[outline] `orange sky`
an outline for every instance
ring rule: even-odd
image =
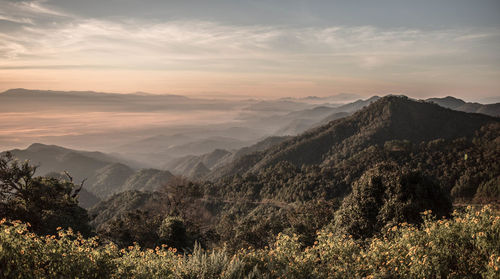
[[[56,90],[86,90],[121,93],[140,92],[177,94],[204,97],[234,95],[245,97],[272,98],[291,96],[298,97],[313,95],[325,96],[343,93],[354,93],[367,96],[393,93],[402,94],[424,98],[424,97],[452,95],[466,99],[472,100],[476,97],[496,96],[498,81],[484,79],[484,83],[480,80],[446,80],[446,76],[423,81],[419,80],[396,80],[390,77],[385,78],[334,76],[310,76],[291,74],[222,73],[179,71],[87,70],[37,69],[39,70],[0,70],[0,91],[12,88],[21,88]]]
[[[145,4],[126,1],[128,6],[117,6],[105,1],[40,0],[22,1],[0,0],[0,89],[21,88],[48,90],[87,90],[124,93],[136,91],[192,95],[223,94],[268,98],[316,95],[320,96],[348,93],[363,95],[398,93],[419,98],[450,95],[472,100],[500,95],[500,28],[500,22],[494,11],[500,7],[491,1],[464,3],[429,1],[426,5],[415,5],[409,2],[390,1],[391,13],[368,1],[362,5],[321,3],[312,1],[308,6],[293,0],[286,6],[255,1],[250,6],[247,2],[215,1],[212,6],[201,3],[175,3],[168,1],[149,1]],[[280,11],[289,15],[282,18],[274,11]],[[410,10],[416,15],[403,17]],[[450,12],[450,3],[456,8]],[[195,9],[199,5],[205,9]]]

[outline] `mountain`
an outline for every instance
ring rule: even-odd
[[[127,190],[155,190],[165,184],[173,176],[170,172],[153,169],[142,169],[138,170],[128,165],[128,161],[99,152],[91,152],[74,150],[53,145],[47,145],[36,143],[23,150],[16,149],[10,151],[14,156],[20,160],[29,160],[34,164],[39,165],[36,175],[48,175],[59,178],[66,179],[65,175],[60,174],[64,172],[68,172],[77,184],[85,179],[84,188],[89,194],[88,199],[85,203],[90,204],[95,203],[95,199],[89,195],[94,195],[99,199],[103,199],[113,194]]]
[[[233,154],[229,151],[221,149],[215,149],[214,151],[198,156],[193,155],[179,158],[170,162],[163,167],[169,170],[173,173],[189,177],[193,177],[189,174],[194,173],[199,174],[204,167],[207,171],[208,170],[216,165],[222,160],[227,157]],[[195,167],[199,168],[199,171],[194,171]]]
[[[166,184],[173,176],[169,171],[165,171],[154,169],[142,169],[127,178],[126,182],[114,193],[131,190],[154,191]]]
[[[178,169],[174,171],[175,165],[180,164],[189,164],[186,160],[217,150],[225,149],[232,150],[241,148],[255,142],[251,137],[244,139],[239,139],[234,137],[210,135],[215,133],[214,131],[210,132],[201,130],[195,133],[191,133],[168,135],[159,135],[130,143],[114,149],[125,157],[139,161],[144,165],[155,168],[165,168],[173,171],[176,173],[184,173],[183,166],[178,167]],[[248,129],[236,127],[220,131],[220,135],[227,133],[234,136],[238,131],[244,134],[248,132]]]
[[[379,99],[381,97],[374,96],[365,100],[360,99],[356,101],[335,107],[327,106],[320,106],[304,110],[292,112],[280,117],[274,117],[273,121],[277,121],[279,120],[284,123],[281,128],[274,132],[274,135],[297,135],[309,129],[323,125],[327,119],[334,120],[349,115]]]
[[[500,115],[500,103],[488,104],[482,104],[476,103],[466,102],[460,99],[454,97],[448,96],[443,98],[432,98],[425,100],[429,102],[435,103],[443,107],[465,112],[478,113],[486,114],[487,115],[499,117]]]
[[[107,197],[115,193],[120,192],[127,179],[132,176],[136,171],[126,165],[119,163],[112,163],[114,164],[109,164],[104,167],[97,170],[91,179],[91,183],[88,188],[92,192],[101,197]]]
[[[185,156],[185,154],[200,155],[209,152],[211,152],[216,149],[238,149],[248,145],[248,142],[242,141],[234,138],[224,137],[209,137],[211,138],[202,139],[182,144],[177,145],[170,147],[164,151],[164,153],[173,156]]]
[[[223,165],[229,164],[243,155],[263,150],[278,142],[282,141],[287,136],[299,134],[309,129],[323,125],[329,121],[345,117],[379,99],[378,95],[367,99],[357,101],[336,107],[326,106],[316,106],[311,108],[290,112],[283,115],[266,116],[254,121],[265,123],[264,125],[268,125],[282,127],[272,133],[274,136],[248,147],[242,147],[228,138],[216,138],[207,140],[197,141],[180,145],[171,146],[163,152],[156,152],[156,155],[160,154],[164,154],[163,158],[169,158],[164,160],[168,162],[162,166],[176,174],[193,178],[190,174],[196,165],[200,170],[195,172],[198,179],[200,173],[204,173],[208,170],[217,172],[221,169]],[[227,154],[217,157],[216,164],[206,162],[203,156],[218,156],[213,154],[211,155],[210,151],[217,148],[222,149],[232,153],[232,155]],[[188,152],[194,155],[184,156],[177,159],[172,159],[167,156],[172,155],[179,155]],[[228,150],[242,148],[235,152]],[[204,152],[209,152],[201,155],[196,155]],[[203,167],[199,162],[203,163]]]
[[[239,156],[222,151],[204,157],[213,159],[211,163],[234,158],[229,164],[215,163],[206,180],[189,181],[184,179],[174,180],[168,186],[168,193],[144,193],[133,191],[122,192],[99,204],[91,210],[96,226],[109,231],[121,228],[122,224],[141,218],[149,220],[158,212],[158,221],[167,216],[181,216],[188,228],[203,240],[211,239],[215,242],[230,239],[232,247],[266,246],[278,232],[298,233],[306,242],[314,243],[316,231],[326,226],[336,225],[338,209],[347,215],[341,220],[355,220],[351,209],[362,208],[361,215],[385,216],[389,218],[409,216],[420,220],[420,211],[444,206],[441,215],[447,215],[452,203],[498,203],[500,199],[499,183],[500,177],[500,119],[482,114],[456,111],[429,102],[413,100],[402,96],[388,96],[380,99],[350,115],[330,122],[294,137],[269,138],[252,147],[242,150]],[[192,176],[202,176],[208,169],[199,157],[192,161]],[[119,219],[115,212],[130,217]],[[392,223],[381,221],[380,228]],[[365,226],[362,219],[359,226]]]
[[[295,98],[289,97],[281,98],[281,100],[294,101],[300,101],[309,103],[314,104],[323,103],[342,103],[351,102],[361,98],[363,96],[361,96],[357,94],[345,93],[341,93],[339,94],[324,97],[314,96],[309,96],[301,98]]]
[[[381,98],[378,96],[373,96],[365,100],[360,99],[351,103],[350,103],[337,107],[333,113],[343,112],[352,113],[361,109],[366,106],[367,106]]]
[[[217,172],[217,170],[247,154],[264,150],[283,141],[291,137],[269,137],[250,146],[242,148],[233,152],[221,149],[216,149],[212,152],[197,156],[193,155],[179,158],[170,162],[163,167],[175,174],[184,176],[195,179],[200,179],[213,172]]]
[[[47,145],[39,143],[34,143],[24,150],[16,149],[10,151],[15,157],[21,160],[29,160],[34,164],[39,166],[37,170],[37,175],[44,175],[51,172],[59,172],[67,171],[73,176],[76,182],[80,181],[91,176],[99,169],[111,163],[123,163],[129,165],[134,165],[139,166],[134,163],[99,152],[80,151],[66,148],[54,145]]]
[[[175,134],[173,135],[158,135],[150,137],[136,141],[117,147],[116,150],[120,152],[129,152],[133,151],[141,153],[145,153],[163,151],[169,147],[185,143],[193,140],[193,138],[185,134]]]
[[[300,133],[310,128],[321,119],[325,118],[332,113],[335,109],[331,107],[323,106],[319,106],[311,109],[302,110],[289,113],[281,117],[286,124],[274,133],[276,135],[295,135]]]
[[[80,206],[86,209],[88,209],[92,207],[101,201],[98,197],[93,194],[85,189],[86,188],[82,188],[78,195],[78,201]]]
[[[119,193],[112,196],[108,199],[100,202],[90,209],[89,210],[89,215],[92,219],[91,223],[98,231],[101,226],[125,213],[137,210],[142,210],[144,211],[153,210],[159,213],[163,207],[165,211],[169,203],[168,195],[163,192],[148,192],[133,190]]]
[[[199,179],[210,173],[210,169],[205,166],[202,162],[198,162],[187,174],[187,177],[194,179]]]
[[[319,164],[326,165],[333,161],[347,158],[372,145],[383,145],[386,141],[395,140],[407,140],[413,143],[438,139],[448,139],[472,136],[474,132],[487,123],[497,122],[498,118],[489,117],[485,115],[464,113],[444,108],[440,106],[426,102],[412,100],[406,97],[394,96],[387,96],[348,117],[336,120],[318,128],[310,130],[262,152],[245,156],[234,162],[218,173],[217,177],[248,172],[254,172],[276,164],[281,161],[286,161],[296,166]]]
[[[466,104],[466,102],[460,99],[454,97],[449,96],[442,98],[430,98],[425,101],[435,103],[443,107],[449,108],[451,109],[455,109]]]
[[[65,110],[70,108],[73,110],[89,109],[91,106],[93,110],[102,111],[114,111],[118,110],[137,111],[154,111],[163,110],[167,108],[183,107],[187,108],[204,106],[207,102],[198,102],[183,96],[175,95],[134,94],[124,94],[108,93],[88,91],[62,91],[40,90],[32,90],[19,88],[8,90],[0,94],[0,107],[3,111],[34,110],[49,110],[56,107]]]
[[[235,152],[233,157],[232,160],[238,159],[246,155],[256,152],[262,151],[270,148],[286,140],[292,138],[289,136],[272,136],[264,139],[260,141],[253,145],[246,147],[242,148],[236,152]]]
[[[322,126],[327,124],[332,121],[351,115],[351,113],[347,112],[336,112],[329,115],[317,123],[316,122],[315,127]]]

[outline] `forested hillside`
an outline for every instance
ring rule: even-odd
[[[488,104],[483,104],[468,102],[449,96],[442,98],[432,98],[425,100],[429,102],[435,103],[441,106],[452,109],[465,112],[472,112],[485,114],[487,115],[499,117],[500,115],[500,103]]]
[[[179,194],[179,183],[161,189],[170,199],[175,196],[179,203],[168,202],[171,212],[177,211],[190,232],[188,239],[195,239],[207,246],[220,245],[225,242],[231,243],[231,247],[243,247],[250,246],[263,247],[273,240],[276,233],[285,231],[299,235],[305,242],[313,240],[315,231],[329,224],[337,229],[362,238],[374,234],[388,224],[403,222],[419,223],[418,213],[431,208],[439,217],[451,213],[451,203],[498,203],[500,196],[499,183],[500,165],[497,159],[500,155],[500,123],[498,118],[454,111],[429,103],[416,101],[403,97],[390,96],[382,99],[349,117],[331,122],[327,125],[312,130],[261,151],[242,156],[225,167],[226,175],[211,181],[181,182],[183,192]],[[117,203],[116,198],[102,203],[91,211],[99,221],[99,214]],[[139,203],[135,209],[149,214],[156,212]],[[368,207],[354,202],[373,199],[378,201]],[[352,208],[360,207],[355,212],[370,211],[356,217],[351,215]],[[357,228],[356,222],[360,224],[373,224],[365,229]],[[129,211],[118,210],[122,215],[116,215],[117,221]],[[102,228],[113,225],[96,221]],[[159,228],[159,224],[150,227],[153,231]],[[125,199],[130,193],[125,193],[119,199]],[[221,175],[218,168],[213,174]],[[165,214],[163,210],[158,215]]]
[[[337,120],[288,140],[263,152],[251,154],[234,162],[218,173],[212,179],[238,173],[251,172],[271,166],[280,161],[287,161],[296,166],[320,164],[326,166],[335,164],[342,160],[349,158],[371,146],[382,146],[388,141],[398,140],[407,141],[414,144],[419,144],[423,141],[457,139],[463,137],[470,139],[479,128],[488,123],[498,123],[498,119],[479,114],[468,114],[446,109],[437,105],[411,100],[405,97],[389,96],[380,100],[351,116]]]
[[[141,164],[99,152],[91,152],[74,150],[52,145],[46,145],[37,143],[30,145],[27,149],[21,150],[17,149],[9,151],[13,156],[20,160],[29,160],[32,164],[37,165],[36,175],[42,175],[54,177],[61,179],[68,179],[67,173],[76,183],[84,182],[84,189],[82,193],[83,206],[91,205],[95,204],[96,199],[105,199],[113,194],[129,190],[135,190],[152,191],[159,188],[173,176],[169,171],[163,171],[154,169],[142,168]]]
[[[270,138],[250,147],[234,152],[219,150],[200,156],[185,157],[179,160],[175,169],[180,172],[193,172],[194,180],[173,175],[169,172],[152,169],[135,170],[118,162],[88,167],[89,172],[95,173],[87,189],[104,199],[87,211],[77,206],[77,200],[88,194],[67,175],[51,174],[52,178],[34,177],[35,169],[26,162],[21,164],[8,153],[2,156],[2,216],[33,223],[34,232],[55,233],[57,224],[63,228],[77,228],[87,235],[97,234],[100,239],[91,243],[96,255],[107,255],[119,262],[131,256],[143,261],[141,249],[170,246],[169,253],[185,253],[182,265],[199,257],[200,263],[210,257],[236,257],[245,265],[238,274],[258,274],[275,270],[278,274],[301,278],[309,272],[328,278],[332,267],[338,276],[360,276],[392,274],[402,277],[401,273],[388,273],[375,258],[387,252],[405,263],[413,264],[414,260],[399,253],[404,245],[414,245],[424,257],[436,256],[436,261],[447,264],[434,267],[441,274],[463,274],[464,266],[456,267],[462,259],[446,256],[446,248],[437,245],[434,250],[425,250],[421,244],[437,240],[468,239],[472,231],[487,233],[489,238],[481,248],[458,242],[456,248],[473,255],[468,263],[479,274],[498,274],[496,256],[500,242],[492,236],[498,233],[498,206],[500,198],[500,119],[482,114],[460,112],[422,101],[417,101],[401,96],[387,96],[351,115],[312,129],[298,136]],[[301,266],[294,269],[265,264],[267,259],[286,264],[282,260],[286,253],[287,261],[302,262],[307,257],[319,257],[326,267],[312,260],[309,267]],[[25,225],[6,223],[0,236],[4,239],[13,226],[21,229],[17,241],[30,241],[38,238],[25,234]],[[494,207],[477,213],[469,208],[466,213],[453,212],[454,208],[463,211],[463,204],[490,204]],[[359,255],[357,262],[320,258],[326,253],[341,255]],[[405,274],[428,274],[426,270],[398,267]],[[3,265],[18,254],[8,252],[0,260]],[[482,225],[462,223],[466,218],[479,218]],[[443,224],[457,228],[467,227],[468,232],[448,231]],[[61,233],[56,246],[72,235],[70,231]],[[349,273],[341,267],[348,262],[352,265]],[[215,249],[210,256],[202,249]],[[32,249],[17,243],[13,247]],[[112,251],[127,247],[117,255]],[[54,189],[61,189],[59,196],[53,193]],[[167,258],[158,258],[156,263],[160,264]],[[221,268],[236,268],[223,263]],[[373,265],[372,269],[366,270],[363,265]],[[261,260],[254,259],[251,255],[259,255]],[[293,249],[282,255],[283,249]],[[86,160],[94,163],[95,156]],[[389,239],[388,247],[381,245]],[[34,214],[41,209],[42,215]]]

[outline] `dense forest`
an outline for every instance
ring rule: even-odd
[[[190,165],[196,174],[188,178],[153,169],[134,170],[121,164],[105,164],[89,161],[89,173],[96,174],[91,188],[73,178],[71,173],[36,176],[36,167],[28,161],[17,160],[11,152],[4,153],[0,159],[0,217],[2,221],[0,235],[0,270],[6,278],[79,277],[196,278],[498,278],[500,274],[500,219],[498,212],[500,195],[500,118],[476,113],[468,113],[401,96],[389,96],[381,98],[358,111],[309,130],[295,137],[276,137],[236,153],[218,151],[205,156],[180,160],[176,166],[183,168]],[[85,210],[77,201],[87,190],[103,200]],[[126,173],[120,187],[111,189],[105,182],[109,173]],[[99,179],[103,166],[107,174]]]

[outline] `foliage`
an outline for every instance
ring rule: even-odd
[[[158,228],[161,223],[161,218],[156,215],[152,215],[140,210],[136,210],[121,215],[117,218],[111,220],[107,226],[101,228],[97,231],[102,238],[111,240],[116,243],[120,247],[126,247],[138,243],[143,247],[150,248],[162,244],[161,240],[158,233]]]
[[[285,161],[253,173],[232,176],[213,182],[192,182],[182,178],[172,178],[162,192],[151,193],[135,192],[124,192],[100,204],[90,211],[95,218],[92,223],[100,230],[110,226],[109,219],[139,209],[163,219],[167,216],[179,216],[183,219],[191,244],[196,240],[204,247],[219,247],[226,243],[229,251],[249,246],[260,248],[271,244],[277,232],[296,233],[304,244],[310,245],[314,241],[315,231],[331,223],[342,200],[346,197],[342,211],[348,222],[339,221],[339,229],[344,230],[357,222],[361,227],[356,234],[353,226],[349,230],[356,238],[370,236],[386,226],[400,222],[417,223],[422,221],[418,213],[431,208],[440,218],[449,214],[449,194],[453,203],[494,203],[499,200],[500,148],[498,149],[500,124],[492,124],[483,127],[470,138],[438,139],[416,143],[394,140],[388,141],[382,145],[370,146],[347,158],[336,159],[329,164],[298,167]],[[364,208],[366,213],[347,210],[350,201],[366,201],[376,185],[380,186],[380,200],[372,204],[374,210],[367,204],[350,208]],[[378,176],[381,184],[370,184],[372,180],[376,181]],[[150,243],[155,243],[156,239],[151,239]],[[319,202],[324,206],[315,206]]]
[[[187,238],[186,228],[183,219],[178,217],[167,216],[162,222],[158,229],[158,234],[159,238],[163,240],[167,244],[172,247],[179,249],[189,246],[188,237]]]
[[[85,239],[69,230],[60,230],[57,235],[39,236],[29,232],[27,223],[0,221],[0,264],[1,276],[8,278],[143,278],[498,278],[500,274],[500,216],[490,208],[474,209],[470,207],[462,211],[453,213],[453,218],[445,220],[435,220],[429,211],[423,212],[423,223],[419,226],[403,223],[388,228],[379,236],[360,242],[348,235],[339,235],[327,229],[318,232],[316,240],[311,246],[303,247],[297,235],[279,234],[271,246],[260,249],[242,249],[232,254],[223,248],[205,252],[197,245],[192,254],[179,254],[176,249],[163,246],[152,249],[141,249],[137,244],[121,250],[114,244],[100,244],[96,238]]]
[[[36,167],[29,164],[29,160],[22,163],[15,160],[10,153],[0,156],[0,218],[6,217],[10,219],[18,219],[31,224],[34,231],[43,234],[54,233],[56,228],[59,226],[66,228],[70,227],[86,235],[90,233],[91,229],[88,223],[88,218],[86,210],[78,206],[77,196],[82,184],[79,189],[71,182],[54,178],[44,177],[35,177]]]
[[[355,183],[351,194],[344,199],[340,208],[336,215],[335,225],[337,230],[352,235],[356,238],[362,238],[369,237],[381,230],[383,227],[405,222],[415,224],[422,222],[419,213],[425,210],[432,210],[438,217],[448,216],[451,211],[451,202],[447,194],[433,181],[425,177],[421,173],[405,169],[393,164],[381,164],[368,171]]]

